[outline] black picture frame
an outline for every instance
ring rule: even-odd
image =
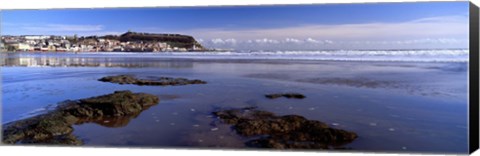
[[[469,152],[472,153],[477,150],[478,150],[479,146],[479,132],[480,134],[479,127],[479,28],[479,8],[474,3],[470,2],[470,10],[469,21],[470,25],[469,32],[470,33],[469,40],[469,57],[470,55],[469,62],[469,119]]]

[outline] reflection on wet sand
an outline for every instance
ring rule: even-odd
[[[244,148],[248,147],[245,144],[246,139],[238,134],[232,129],[230,125],[221,123],[217,118],[216,120],[214,116],[209,113],[208,114],[202,113],[198,113],[192,117],[193,122],[191,126],[191,130],[189,131],[179,139],[184,145],[198,147],[211,147],[234,148]],[[215,109],[221,109],[220,108]]]
[[[76,125],[93,122],[108,127],[121,127],[127,125],[131,119],[136,117],[143,111],[159,103],[159,98],[151,94],[139,93],[133,93],[129,91],[115,91],[115,93],[73,101],[68,100],[60,103],[56,109],[48,112],[48,113],[17,121],[3,125],[3,133],[2,142],[7,144],[28,143],[52,144],[73,145],[82,145],[83,141],[72,135],[73,129],[72,125]]]
[[[186,145],[190,146],[199,147],[211,147],[234,148],[243,148],[245,147],[244,143],[240,137],[232,131],[230,131],[229,127],[225,126],[221,126],[220,128],[212,128],[209,130],[198,130],[188,134],[183,137],[181,141]]]
[[[82,118],[78,120],[75,124],[75,125],[79,125],[89,123],[94,123],[105,127],[116,128],[127,126],[129,122],[133,119],[134,119],[140,115],[140,112],[129,115],[114,117],[102,117],[95,119]],[[149,108],[144,108],[147,109]]]
[[[0,63],[1,66],[14,66],[37,67],[118,67],[137,68],[148,67],[171,68],[193,68],[193,63],[189,61],[165,61],[153,60],[142,58],[104,58],[98,57],[94,58],[72,57],[14,57],[2,57]]]
[[[391,89],[400,90],[412,95],[431,96],[452,96],[449,94],[442,93],[437,90],[423,87],[419,86],[411,85],[411,83],[407,81],[381,80],[362,77],[317,77],[311,78],[293,79],[291,75],[287,74],[280,74],[274,73],[272,74],[257,73],[253,74],[248,74],[244,76],[246,77],[264,79],[276,80],[285,81],[291,81],[305,83],[327,85],[331,85],[351,87],[357,88],[380,89]]]
[[[405,87],[405,86],[400,84],[400,82],[394,81],[376,80],[364,78],[342,78],[336,77],[332,78],[317,78],[301,79],[296,81],[303,82],[319,84],[325,84],[342,85],[361,88],[398,88]]]
[[[296,80],[296,81],[300,82],[316,84],[332,85],[345,86],[359,88],[363,88],[376,89],[380,88],[387,89],[395,89],[402,90],[409,94],[415,95],[428,96],[450,96],[449,94],[445,94],[437,91],[433,89],[423,88],[419,86],[408,85],[404,82],[400,81],[375,80],[366,78],[344,78],[334,77],[332,78],[312,78]]]
[[[287,80],[291,79],[291,76],[287,74],[277,73],[267,73],[269,74],[261,73],[256,73],[254,74],[249,74],[245,75],[246,77],[255,78],[269,79],[282,80]]]

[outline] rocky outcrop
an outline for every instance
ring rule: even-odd
[[[160,98],[150,94],[140,93],[133,93],[129,91],[116,91],[111,94],[88,98],[75,101],[66,101],[60,104],[56,109],[44,114],[21,120],[3,125],[3,142],[8,144],[23,143],[57,144],[82,145],[82,141],[78,139],[72,134],[73,130],[72,125],[99,121],[103,118],[124,118],[137,115],[142,111],[158,103]]]
[[[252,106],[248,108],[238,109],[233,109],[214,112],[212,113],[224,122],[228,124],[232,124],[237,133],[243,136],[254,138],[245,144],[250,147],[268,148],[283,149],[322,149],[339,148],[343,145],[351,142],[358,137],[356,133],[330,127],[326,124],[319,121],[309,120],[301,116],[293,115],[277,116],[270,112],[258,110]]]
[[[95,47],[94,50],[118,51],[133,52],[156,52],[160,50],[163,51],[167,50],[170,51],[210,51],[202,46],[193,36],[180,34],[163,34],[157,33],[135,32],[129,31],[119,35],[89,36],[75,37],[77,36],[67,38],[69,41],[74,44],[91,45]],[[134,46],[121,46],[121,48],[114,46],[110,46],[109,45],[107,49],[103,44],[101,40],[108,40],[111,42],[119,42]]]
[[[196,41],[194,37],[188,35],[174,34],[160,34],[152,33],[132,32],[130,31],[118,36],[113,35],[109,35],[101,37],[100,38],[110,39],[117,40],[123,42],[163,42],[167,43],[173,47],[184,48],[191,48],[195,46],[200,49],[204,49],[202,45],[197,41]]]
[[[278,93],[276,94],[269,94],[265,95],[265,97],[270,99],[274,99],[282,97],[289,98],[302,99],[306,97],[302,94],[296,93]]]
[[[149,107],[158,103],[160,98],[150,94],[140,93],[133,93],[129,91],[116,91],[112,94],[94,97],[78,100],[78,102],[71,102],[61,105],[60,105],[59,109],[64,112],[66,112],[77,117],[84,117],[88,118],[104,116],[112,117],[119,116],[131,115],[136,114]]]
[[[181,78],[161,77],[155,80],[152,80],[138,79],[133,76],[127,75],[120,75],[116,76],[107,76],[99,79],[99,81],[106,82],[116,83],[121,84],[126,84],[145,85],[160,86],[173,85],[171,86],[179,85],[200,84],[206,84],[206,82],[201,80],[195,79],[196,80],[191,80],[183,78]]]

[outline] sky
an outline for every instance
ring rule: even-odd
[[[327,4],[305,5],[251,6],[177,7],[142,8],[119,8],[69,9],[33,10],[0,10],[1,20],[1,34],[6,35],[77,35],[81,36],[113,34],[118,35],[128,31],[158,33],[177,33],[194,36],[202,45],[211,48],[224,48],[242,50],[311,50],[334,49],[421,49],[468,48],[468,2],[412,2],[408,3],[379,3],[357,4]]]

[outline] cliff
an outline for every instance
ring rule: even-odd
[[[98,37],[100,38],[117,40],[121,42],[140,42],[138,41],[147,42],[164,42],[168,44],[173,47],[184,48],[188,48],[186,49],[192,48],[195,44],[196,48],[203,49],[204,49],[202,45],[195,40],[192,36],[177,34],[161,34],[147,33],[131,32],[127,32],[123,34],[118,36],[114,35],[109,35]]]

